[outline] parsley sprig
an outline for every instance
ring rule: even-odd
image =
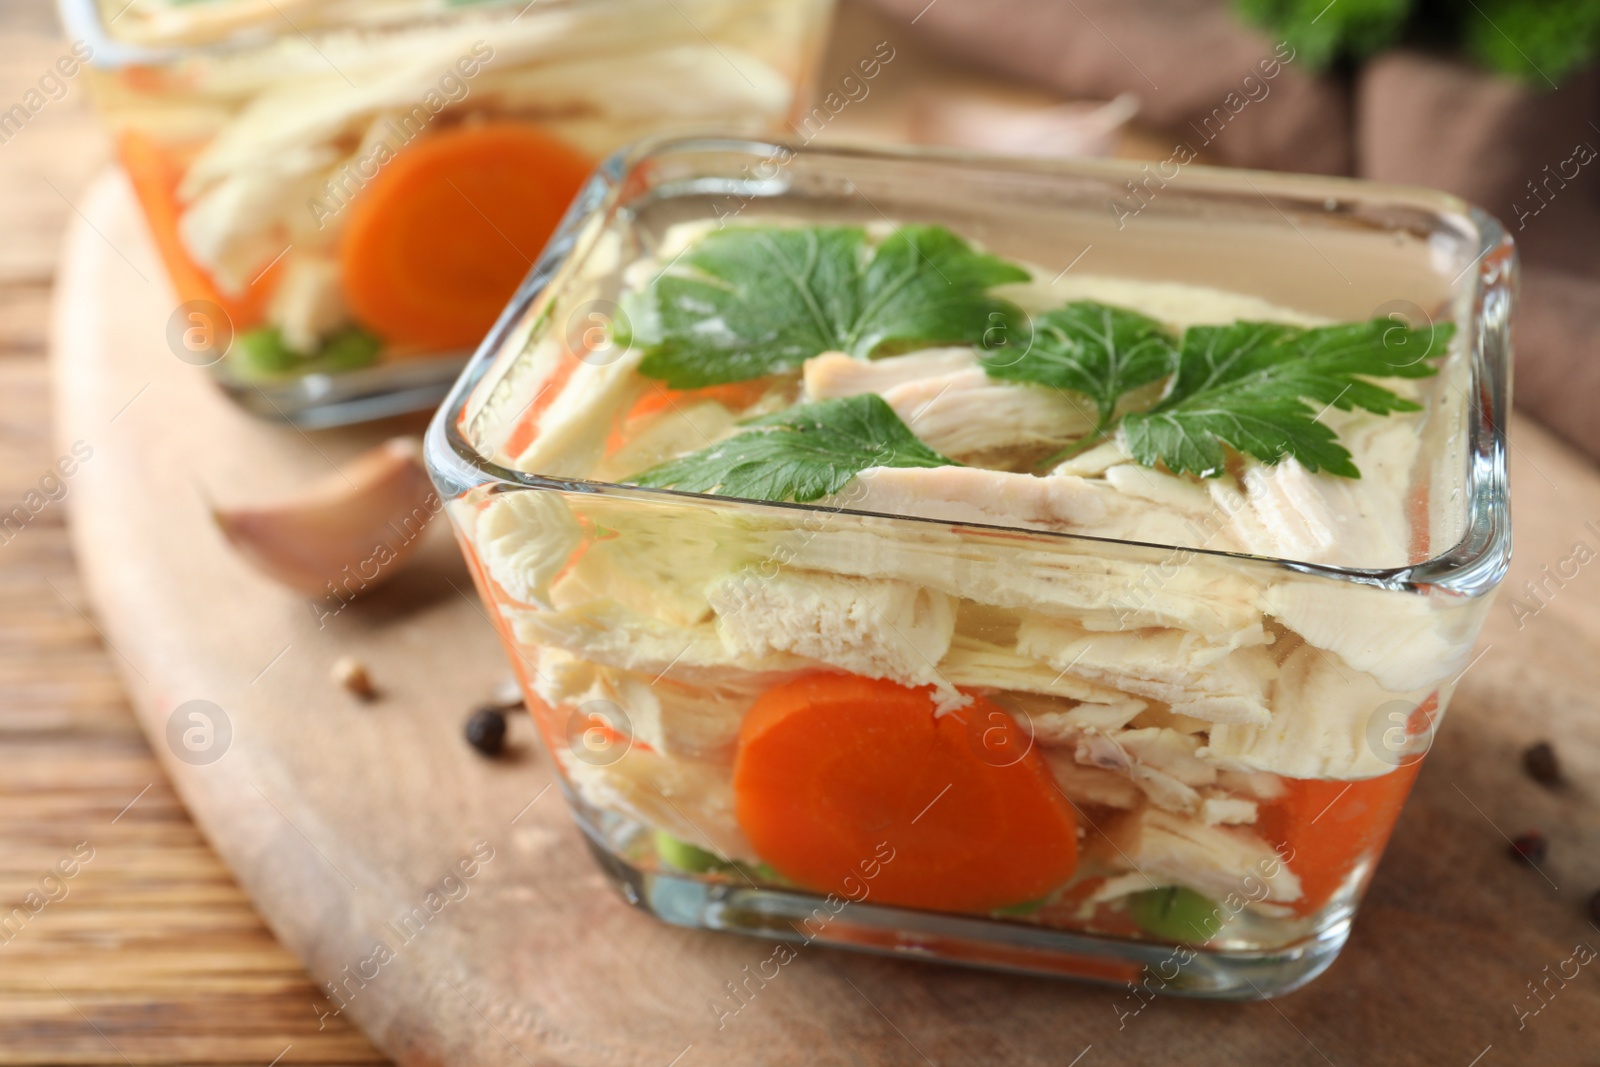
[[[1171,374],[1177,357],[1177,340],[1157,321],[1136,312],[1089,301],[1078,301],[1039,316],[1033,325],[1031,346],[1019,358],[1003,351],[984,358],[985,369],[991,378],[1044,385],[1079,393],[1091,400],[1097,413],[1097,425],[1088,438],[1098,440],[1110,430],[1119,399],[1131,391]]]
[[[1415,330],[1389,319],[1316,328],[1250,321],[1191,327],[1180,335],[1145,314],[1092,301],[1073,302],[1028,320],[990,288],[1031,278],[1028,270],[974,249],[942,226],[903,226],[875,245],[861,227],[739,227],[705,235],[642,294],[648,311],[635,342],[646,346],[639,372],[679,389],[700,388],[791,371],[823,351],[843,351],[861,360],[940,343],[978,346],[989,378],[1031,387],[1047,387],[1084,398],[1096,413],[1092,431],[1045,463],[1085,450],[1119,431],[1134,461],[1204,478],[1223,474],[1229,447],[1271,465],[1293,456],[1310,471],[1359,478],[1351,454],[1319,417],[1328,407],[1388,414],[1420,407],[1372,380],[1432,376],[1455,330],[1449,323]],[[923,444],[880,396],[864,395],[804,404],[743,424],[748,428],[726,440],[640,473],[637,484],[766,500],[806,502],[837,493],[859,472],[872,466],[935,467],[954,463]],[[1151,404],[1152,387],[1165,380],[1161,395]]]
[[[1272,465],[1292,455],[1309,469],[1357,479],[1361,474],[1334,431],[1322,423],[1311,403],[1347,411],[1359,408],[1379,414],[1418,410],[1420,406],[1368,380],[1372,378],[1421,378],[1437,373],[1432,361],[1444,355],[1455,327],[1447,323],[1414,330],[1389,319],[1308,329],[1277,323],[1248,322],[1188,328],[1175,347],[1156,323],[1137,314],[1082,301],[1042,317],[1032,350],[1006,364],[991,356],[985,366],[992,377],[1076,391],[1090,398],[1100,415],[1096,429],[1067,451],[1078,452],[1107,437],[1120,425],[1132,457],[1143,465],[1214,478],[1223,472],[1226,445]],[[1115,413],[1118,403],[1130,390],[1171,375],[1163,397],[1149,410]]]
[[[826,351],[842,351],[859,358],[939,344],[984,344],[986,336],[998,343],[1016,335],[1024,317],[1012,303],[988,294],[992,286],[1030,280],[1026,269],[975,249],[943,227],[934,225],[901,226],[873,249],[862,227],[735,227],[707,234],[653,283],[646,297],[653,321],[649,336],[635,338],[647,346],[638,371],[673,388],[696,388],[751,379],[798,368],[807,359]]]
[[[884,399],[873,393],[800,405],[743,424],[751,428],[706,448],[649,469],[631,479],[635,484],[770,501],[810,502],[839,492],[857,473],[870,467],[938,467],[956,464],[920,442]]]

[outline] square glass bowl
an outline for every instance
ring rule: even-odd
[[[1510,558],[1504,436],[1515,254],[1493,219],[1444,194],[1327,179],[1190,168],[1159,186],[1146,166],[1006,160],[916,151],[805,148],[740,140],[679,140],[620,154],[601,167],[436,417],[425,440],[429,466],[582,830],[602,866],[628,901],[672,923],[1221,998],[1268,996],[1312,979],[1336,956]],[[1384,317],[1455,325],[1402,483],[1409,538],[1338,546],[1353,566],[1254,556],[1190,545],[1144,543],[942,518],[924,501],[884,514],[845,493],[826,504],[765,503],[627,485],[601,478],[623,422],[645,409],[682,412],[706,397],[640,381],[622,292],[678,222],[741,225],[765,220],[940,224],[1060,281],[1070,272],[1225,289],[1338,322]],[[911,748],[885,742],[879,726],[903,709],[922,668],[923,692],[977,698],[935,718]],[[763,639],[783,623],[805,632],[823,602],[857,620],[853,642]],[[829,708],[809,733],[783,730],[786,713],[808,703]],[[899,682],[881,678],[898,654]]]
[[[168,334],[184,360],[211,365],[232,397],[260,414],[315,427],[355,421],[436,405],[530,267],[586,177],[606,155],[646,134],[712,129],[767,136],[785,129],[806,100],[833,0],[523,0],[259,3],[254,0],[59,0],[67,31],[82,42],[93,90],[181,303]]]

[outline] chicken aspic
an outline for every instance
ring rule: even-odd
[[[96,87],[159,250],[182,301],[203,300],[224,312],[237,339],[221,368],[236,382],[267,383],[437,355],[462,356],[481,340],[598,162],[624,144],[666,130],[709,126],[764,133],[790,118],[813,61],[831,0],[694,0],[681,6],[617,0],[547,6],[496,0],[468,4],[423,0],[381,4],[295,0],[102,0],[106,29],[121,43],[148,46],[123,64],[94,70]]]
[[[468,492],[450,504],[452,519],[529,691],[530,705],[592,832],[631,863],[691,878],[849,895],[871,863],[871,902],[1075,930],[1245,949],[1285,944],[1347,914],[1384,846],[1476,631],[1482,608],[1407,590],[1383,575],[1430,555],[1425,487],[1446,369],[1457,359],[1449,324],[1333,323],[1250,296],[1188,285],[1040,270],[993,255],[939,225],[818,226],[768,219],[742,224],[681,223],[636,259],[600,236],[580,272],[490,367],[460,418],[465,435],[494,463],[543,478],[542,487]],[[567,316],[609,307],[606,331],[565,329]]]

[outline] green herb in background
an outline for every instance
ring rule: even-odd
[[[1461,14],[1463,48],[1473,59],[1490,69],[1541,86],[1560,82],[1568,75],[1591,62],[1600,51],[1600,0],[1476,0],[1476,9],[1469,5]]]
[[[881,396],[864,394],[800,405],[744,424],[751,429],[706,448],[647,470],[629,480],[639,485],[725,495],[755,500],[809,502],[837,493],[860,471],[873,466],[930,468],[956,464],[920,442]]]
[[[1333,0],[1233,0],[1241,19],[1281,36],[1296,50],[1296,62],[1318,71],[1338,60],[1360,61],[1397,44],[1456,50],[1489,70],[1547,89],[1600,56],[1600,0]]]
[[[1318,71],[1339,58],[1363,59],[1393,45],[1399,40],[1412,8],[1411,0],[1306,0],[1235,0],[1236,11],[1248,22],[1273,30],[1295,49],[1295,61]]]
[[[991,286],[1030,280],[1027,270],[976,250],[941,226],[908,224],[871,250],[861,227],[738,227],[709,233],[651,286],[650,337],[636,338],[648,346],[638,371],[675,388],[696,388],[745,380],[796,369],[808,358],[833,349],[864,359],[891,351],[940,344],[1004,343],[1015,339],[1024,317],[1011,303],[987,294]]]

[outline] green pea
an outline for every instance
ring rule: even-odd
[[[714,854],[657,829],[653,834],[654,848],[660,861],[669,866],[688,873],[704,873],[722,868],[725,862]]]
[[[240,376],[247,379],[279,378],[288,375],[314,373],[337,373],[367,366],[376,361],[383,346],[379,338],[355,326],[346,327],[324,340],[315,353],[303,353],[290,347],[277,327],[267,326],[245,332],[237,337],[228,358]]]
[[[287,346],[276,327],[265,327],[238,334],[229,354],[229,359],[241,377],[252,378],[274,377],[293,372],[305,358]]]
[[[1170,887],[1141,892],[1128,896],[1125,906],[1129,917],[1147,932],[1167,940],[1200,944],[1214,938],[1222,925],[1217,906],[1212,900],[1186,888]]]
[[[785,879],[776,869],[765,863],[748,864],[736,862],[730,865],[737,871],[757,882],[785,883]]]
[[[336,373],[360,368],[375,362],[383,346],[379,338],[355,326],[344,329],[326,339],[306,371]]]
[[[1042,909],[1050,900],[1049,896],[1037,899],[993,909],[992,914],[1002,917],[1027,917]]]

